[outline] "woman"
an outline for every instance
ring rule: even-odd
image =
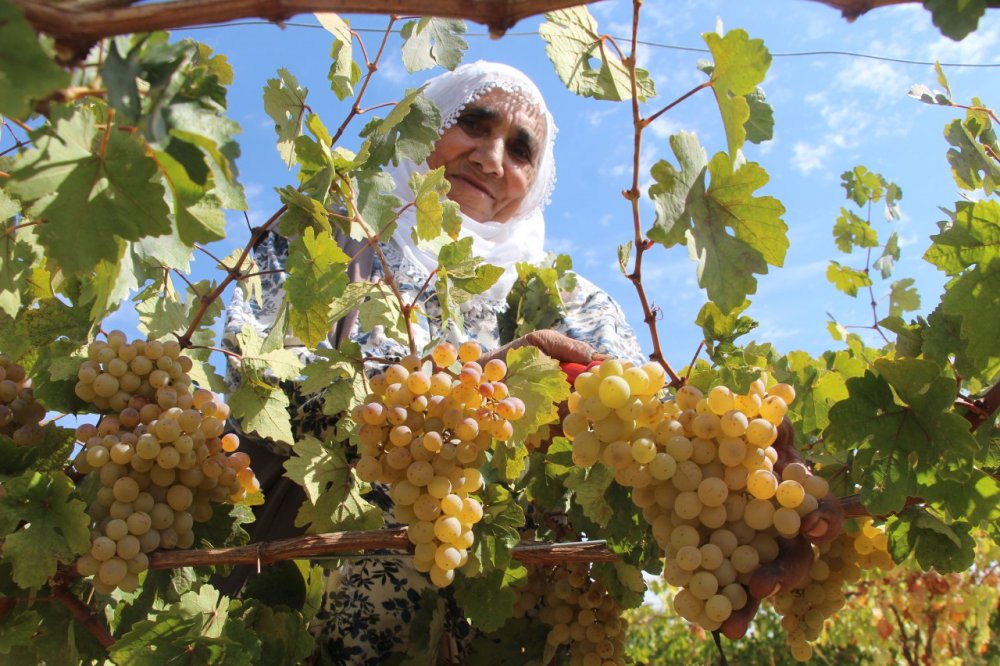
[[[552,329],[529,334],[500,349],[498,317],[506,308],[506,296],[516,278],[516,262],[539,263],[544,257],[544,210],[555,183],[554,142],[557,129],[539,90],[523,73],[506,65],[479,61],[431,79],[423,93],[441,109],[441,137],[424,165],[404,160],[390,169],[400,200],[413,200],[408,185],[411,173],[442,167],[451,186],[448,197],[460,205],[463,235],[473,238],[473,253],[506,270],[495,286],[462,305],[464,326],[441,326],[439,304],[432,296],[415,331],[418,349],[441,336],[456,344],[474,339],[494,356],[503,355],[508,348],[532,344],[559,361],[589,362],[597,353],[637,360],[643,358],[638,343],[619,306],[604,292],[580,276],[573,292],[565,294],[566,316]],[[401,559],[375,558],[356,561],[330,575],[316,629],[326,658],[347,663],[380,663],[388,653],[405,650],[409,627],[428,582]],[[275,539],[297,533],[291,524],[303,495],[300,487],[281,476],[281,455],[288,455],[288,443],[260,442],[250,446],[254,467],[269,495],[254,527],[254,540]],[[400,217],[396,233],[380,248],[388,266],[370,256],[371,266],[354,264],[355,278],[377,280],[390,270],[407,302],[417,294],[438,264],[435,254],[415,246],[410,233],[416,221],[412,208]],[[248,322],[263,335],[273,322],[283,298],[281,272],[266,276],[264,307],[244,301],[238,291],[227,312],[226,339],[235,348],[236,333]],[[342,322],[330,337],[334,345],[345,336],[360,344],[366,356],[397,359],[409,352],[403,345],[387,337],[380,326],[363,331],[356,317]],[[296,433],[322,437],[332,426],[315,398],[294,395]],[[272,233],[256,247],[256,258],[262,272],[283,268],[287,241]],[[470,629],[447,592],[443,596],[452,607],[447,619],[451,656],[460,663]],[[375,491],[374,501],[389,510],[389,499]],[[312,360],[310,354],[302,348],[304,361]]]

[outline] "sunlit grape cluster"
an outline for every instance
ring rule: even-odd
[[[514,617],[533,617],[550,627],[546,641],[554,647],[566,646],[571,666],[614,666],[626,663],[624,645],[627,629],[620,605],[602,583],[592,578],[588,563],[570,563],[565,565],[529,567],[528,582],[519,589],[514,608]]]
[[[480,365],[481,349],[476,342],[466,342],[457,349],[446,341],[433,349],[431,356],[435,369],[427,372],[423,359],[410,355],[369,380],[370,394],[351,413],[352,420],[358,424],[359,459],[355,470],[362,481],[388,483],[395,506],[395,517],[406,526],[409,539],[414,545],[414,568],[429,574],[434,586],[445,587],[453,581],[455,569],[465,564],[474,539],[471,528],[482,519],[483,506],[472,494],[482,487],[481,467],[494,440],[507,441],[513,434],[512,422],[524,416],[525,404],[511,395],[503,381],[508,370],[505,363],[497,358]],[[463,363],[456,374],[448,368],[459,362]]]
[[[682,588],[673,600],[678,614],[710,631],[718,628],[732,613],[747,604],[749,579],[760,564],[772,561],[778,556],[778,537],[797,536],[802,517],[815,509],[828,488],[823,478],[811,476],[803,465],[790,466],[793,473],[783,479],[773,470],[778,454],[772,446],[795,391],[788,385],[776,384],[767,392],[762,378],[755,381],[747,394],[737,394],[724,386],[716,386],[706,395],[691,385],[680,388],[673,402],[662,402],[655,396],[663,384],[663,372],[656,363],[634,368],[616,361],[606,361],[596,370],[578,375],[562,430],[572,441],[574,463],[587,468],[599,460],[614,470],[616,481],[632,489],[633,501],[642,511],[665,555],[664,578],[670,584]]]
[[[889,541],[883,527],[875,526],[870,516],[857,521],[857,527],[848,525],[844,533],[831,542],[813,545],[814,561],[806,579],[792,590],[778,594],[770,600],[776,611],[780,614],[792,657],[798,661],[807,661],[812,657],[813,649],[810,642],[819,638],[826,620],[845,605],[844,585],[858,582],[863,570],[877,568],[888,572],[896,565],[887,549]]]
[[[259,488],[247,454],[237,451],[239,441],[235,433],[223,434],[230,408],[207,389],[192,390],[183,368],[191,362],[170,345],[145,340],[127,344],[123,333],[111,332],[106,343],[94,342],[79,375],[89,379],[88,385],[97,384],[102,376],[125,377],[108,373],[125,348],[131,364],[143,357],[151,365],[139,364],[138,384],[116,415],[104,415],[98,424],[82,424],[75,433],[81,448],[73,463],[78,472],[96,474],[101,486],[88,511],[93,520],[91,551],[77,560],[77,571],[84,576],[94,575],[94,589],[105,594],[116,588],[131,592],[138,584],[138,575],[149,567],[147,554],[159,548],[188,548],[194,544],[193,524],[211,519],[214,503],[239,501]],[[171,360],[155,370],[147,353],[157,357]],[[120,385],[117,393],[126,393],[131,381]],[[101,400],[113,409],[107,396]]]
[[[180,346],[176,341],[138,340],[129,343],[124,332],[112,330],[107,336],[106,342],[96,341],[88,346],[88,359],[79,366],[75,391],[79,398],[103,410],[123,411],[133,396],[140,396],[148,402],[157,402],[159,389],[163,389],[166,394],[174,393],[176,401],[182,394],[190,392],[191,380],[187,373],[193,368],[191,359],[182,355]]]
[[[36,401],[24,368],[18,364],[11,362],[8,357],[0,354],[0,434],[11,438],[17,446],[38,446],[44,439],[44,431],[40,424],[46,413],[45,407]]]

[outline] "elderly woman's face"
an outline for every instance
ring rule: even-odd
[[[524,106],[518,98],[501,89],[493,89],[468,105],[459,115],[454,125],[445,130],[427,161],[431,169],[444,166],[446,178],[451,186],[449,198],[459,204],[462,212],[477,221],[507,221],[513,216],[533,183],[539,158],[545,139],[545,123],[539,111],[532,106]]]

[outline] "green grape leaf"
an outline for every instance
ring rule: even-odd
[[[853,201],[858,207],[864,207],[869,201],[876,202],[880,200],[885,193],[885,181],[879,174],[870,171],[862,165],[858,165],[852,170],[843,172],[841,176],[841,184],[845,191],[847,198]]]
[[[76,497],[74,483],[61,472],[28,472],[3,482],[4,493],[0,498],[0,534],[6,535],[2,547],[3,561],[12,566],[14,582],[24,588],[40,588],[56,571],[58,564],[68,564],[90,548],[89,518],[84,501]]]
[[[988,195],[1000,187],[1000,162],[996,157],[999,153],[997,139],[987,116],[971,112],[965,120],[955,120],[945,127],[945,138],[952,147],[947,153],[947,160],[951,166],[953,178],[958,186],[964,190],[973,190],[982,187]],[[987,153],[989,148],[993,155]]]
[[[315,648],[315,640],[309,632],[307,619],[299,611],[285,611],[261,605],[253,605],[246,627],[260,638],[261,655],[259,663],[277,666],[294,666],[306,662]]]
[[[268,389],[245,381],[229,396],[228,401],[233,417],[237,419],[245,432],[256,434],[261,437],[279,442],[291,443],[294,439],[288,413],[289,401],[288,396],[279,388]]]
[[[887,279],[891,274],[897,261],[899,261],[900,255],[898,240],[898,234],[895,232],[890,235],[881,255],[873,264],[874,269],[879,270],[883,279]]]
[[[215,191],[214,176],[206,163],[204,154],[192,144],[184,141],[176,140],[170,142],[166,151],[156,151],[157,162],[164,176],[164,180],[173,195],[177,237],[189,254],[195,243],[208,243],[225,237],[225,217],[221,207],[222,203]]]
[[[209,520],[195,524],[193,530],[195,537],[195,542],[199,548],[215,548],[230,547],[246,545],[250,540],[249,534],[242,526],[254,522],[255,517],[249,505],[242,503],[231,505],[213,505],[213,512]]]
[[[306,101],[309,89],[300,86],[295,76],[286,69],[280,68],[276,79],[268,79],[263,95],[264,110],[275,122],[274,128],[278,138],[277,147],[279,154],[289,169],[295,164],[295,141],[302,133],[302,123],[308,108]]]
[[[32,610],[26,610],[13,617],[7,616],[3,624],[0,624],[0,655],[10,656],[12,651],[18,648],[30,648],[36,639],[36,632],[43,619],[38,613]]]
[[[0,115],[25,120],[32,114],[34,102],[56,91],[70,84],[70,74],[54,63],[43,47],[35,30],[15,4],[3,0],[0,4]]]
[[[794,351],[788,353],[783,362],[786,367],[776,369],[775,378],[795,386],[796,397],[789,411],[789,416],[797,430],[797,436],[819,433],[829,424],[828,412],[832,405],[848,397],[846,386],[846,378],[840,373],[828,369],[829,359],[814,359],[805,351]]]
[[[749,116],[744,125],[747,141],[757,144],[773,139],[774,117],[773,107],[765,101],[766,97],[764,91],[758,87],[752,92],[744,95],[749,109]]]
[[[850,296],[855,297],[859,289],[864,287],[871,286],[872,283],[869,275],[865,271],[842,265],[839,262],[831,260],[829,263],[826,274],[827,280],[835,286],[840,291]]]
[[[180,596],[180,601],[154,613],[154,619],[136,622],[128,633],[118,638],[109,651],[111,659],[116,663],[125,663],[143,666],[170,663],[190,664],[205,663],[233,665],[251,663],[259,657],[260,641],[246,631],[234,631],[229,617],[230,600],[209,585],[202,585],[199,591],[189,591]]]
[[[365,145],[370,153],[369,166],[384,165],[391,162],[398,166],[400,158],[406,158],[418,164],[423,162],[430,154],[439,137],[438,131],[441,121],[440,113],[436,106],[422,94],[422,88],[408,90],[402,100],[399,101],[385,119],[375,118],[362,129],[361,136],[367,140]]]
[[[541,426],[558,421],[558,406],[569,398],[570,388],[556,360],[548,357],[535,347],[526,346],[508,351],[507,356],[508,372],[505,380],[511,396],[516,396],[524,402],[526,408],[524,417],[512,423],[514,430],[513,441],[523,442],[526,437]]]
[[[576,468],[569,473],[565,480],[565,486],[573,492],[573,502],[581,508],[585,516],[601,527],[607,527],[614,514],[613,509],[605,496],[614,478],[614,474],[609,468],[600,462],[588,469]]]
[[[329,235],[332,230],[328,211],[321,201],[299,191],[291,185],[276,190],[283,204],[288,207],[279,220],[279,233],[287,237],[293,237],[298,235],[308,228],[314,229],[316,233]]]
[[[144,272],[137,264],[133,253],[128,250],[126,242],[114,243],[122,249],[121,255],[116,261],[100,260],[94,268],[90,281],[84,283],[82,287],[80,301],[84,303],[91,302],[90,318],[94,321],[99,321],[116,310],[125,299],[139,287],[139,278]]]
[[[43,127],[31,133],[35,148],[20,154],[7,189],[24,202],[32,202],[29,213],[33,218],[45,222],[39,226],[38,238],[49,254],[68,274],[80,274],[93,269],[101,259],[116,263],[121,255],[116,239],[135,241],[143,237],[167,234],[171,229],[163,188],[153,177],[157,170],[156,163],[146,154],[142,143],[138,138],[111,128],[105,132],[97,130],[95,114],[86,107],[77,107],[72,117],[55,119],[51,127]]]
[[[970,524],[962,522],[947,524],[924,509],[917,507],[910,507],[888,521],[889,550],[895,561],[902,562],[911,554],[921,569],[926,570],[933,568],[942,573],[964,571],[968,570],[975,561],[975,542],[970,533]]]
[[[870,248],[879,246],[877,233],[867,221],[845,208],[841,208],[840,215],[835,222],[833,233],[838,248],[841,252],[849,253],[856,247]]]
[[[973,525],[985,527],[1000,520],[1000,481],[982,470],[974,469],[969,477],[959,480],[948,478],[943,474],[937,475],[923,474],[921,480],[921,497],[934,506],[942,508],[953,518],[965,520]]]
[[[272,388],[273,380],[296,380],[300,375],[303,364],[293,350],[284,348],[283,341],[284,317],[287,311],[283,307],[281,313],[270,330],[267,338],[261,340],[251,325],[246,323],[236,337],[241,352],[240,365],[246,381],[264,389]]]
[[[680,173],[667,161],[660,161],[651,168],[654,184],[648,189],[657,211],[656,221],[648,233],[649,238],[669,247],[686,241],[690,256],[698,262],[698,281],[722,312],[728,313],[743,303],[748,295],[756,292],[756,280],[752,274],[766,274],[768,265],[781,266],[788,248],[787,227],[781,217],[785,210],[779,201],[771,197],[755,197],[753,193],[769,181],[766,172],[756,163],[735,164],[726,153],[718,153],[707,163],[706,154],[694,135],[682,132],[670,137],[671,145],[681,167]],[[706,175],[712,180],[706,189]]]
[[[60,427],[49,421],[43,427],[44,438],[41,444],[34,446],[17,446],[8,436],[0,435],[0,478],[19,475],[29,470],[39,472],[56,472],[64,469],[73,452],[76,440],[74,430]]]
[[[905,312],[917,310],[920,308],[920,298],[919,293],[913,285],[915,281],[911,278],[905,278],[892,283],[890,290],[889,300],[890,306],[890,316],[900,316]]]
[[[447,610],[446,600],[432,587],[427,587],[422,592],[409,622],[409,642],[407,646],[405,659],[399,662],[397,666],[420,666],[438,664]],[[455,581],[456,586],[466,579],[457,577]]]
[[[562,292],[570,292],[576,288],[576,274],[572,272],[572,259],[567,255],[556,255],[553,259],[535,266],[521,261],[516,266],[518,277],[508,294],[506,311],[499,316],[500,343],[505,344],[529,332],[552,328],[564,317],[566,309],[562,296]]]
[[[500,630],[491,634],[477,633],[471,642],[467,656],[467,663],[479,666],[506,666],[523,663],[525,654],[534,655],[541,655],[550,647],[545,640],[551,628],[535,618],[522,617],[507,621]]]
[[[308,502],[303,503],[295,520],[295,526],[308,528],[310,534],[338,531],[377,529],[383,525],[381,510],[361,497],[361,488],[343,449],[339,444],[327,445],[312,437],[306,437],[294,443],[292,456],[284,464],[285,476],[304,487]]]
[[[360,346],[348,341],[341,344],[340,349],[317,349],[315,359],[303,369],[304,378],[301,389],[304,394],[323,392],[325,414],[333,415],[350,410],[353,406],[362,402],[367,392],[361,358]]]
[[[11,229],[15,225],[12,219],[9,224],[2,221],[11,216],[5,214],[4,205],[5,194],[0,189],[0,231],[3,235],[0,239],[0,311],[12,318],[16,317],[23,302],[29,301],[32,286],[31,282],[35,270],[40,263],[40,254],[32,243],[21,239],[25,236]],[[19,209],[13,200],[7,199],[14,206],[10,215],[15,214]]]
[[[404,40],[401,50],[403,63],[409,73],[432,68],[439,65],[448,70],[453,70],[460,63],[468,45],[461,36],[466,32],[465,20],[456,19],[423,17],[415,20],[407,21],[403,26],[400,33]]]
[[[202,297],[212,293],[216,285],[208,281],[201,281],[187,287],[186,293],[181,294],[170,288],[152,293],[150,297],[137,303],[135,308],[139,318],[138,329],[152,339],[174,339],[183,335],[194,319],[195,314],[205,307]],[[193,344],[205,347],[212,347],[215,343],[215,333],[212,327],[218,316],[222,313],[223,305],[221,299],[217,299],[206,306],[199,326],[190,339]],[[206,361],[210,353],[208,349],[193,349],[186,352],[191,357]]]
[[[539,33],[546,42],[546,53],[560,78],[569,90],[578,95],[602,100],[619,101],[632,99],[631,84],[628,70],[613,47],[599,36],[597,23],[584,5],[545,13],[545,22],[539,26]],[[655,86],[646,69],[636,68],[636,87],[638,99],[643,102],[655,95]]]
[[[949,106],[953,106],[949,93],[945,93],[935,90],[931,90],[931,88],[923,84],[915,84],[908,90],[908,96],[912,97],[923,103],[931,105]]]
[[[308,347],[313,348],[322,340],[326,340],[331,328],[331,303],[341,294],[348,283],[347,267],[351,260],[329,234],[316,234],[312,228],[306,228],[301,236],[290,243],[286,267],[288,274],[284,287],[289,302],[289,320],[292,333]]]
[[[623,275],[628,274],[628,264],[631,258],[633,246],[633,242],[631,240],[626,243],[619,245],[617,251],[618,262],[619,268]]]
[[[470,578],[462,576],[456,578],[454,585],[456,600],[470,622],[480,631],[488,633],[498,630],[513,614],[514,605],[518,598],[517,587],[527,582],[528,570],[522,565],[516,563],[508,568],[494,570],[480,577]]]
[[[450,183],[445,179],[444,166],[424,174],[415,171],[410,178],[409,185],[414,194],[414,206],[416,210],[416,223],[415,232],[418,239],[426,241],[436,239],[444,232],[457,241],[461,223],[458,204],[445,198],[450,188]]]
[[[335,13],[315,13],[316,17],[320,23],[334,38],[330,56],[332,61],[328,75],[331,85],[331,89],[340,101],[354,94],[354,87],[360,79],[360,67],[353,61],[352,46],[353,39],[348,22]]]
[[[237,181],[236,161],[240,153],[239,145],[234,136],[240,132],[240,126],[234,121],[196,102],[175,103],[169,105],[164,111],[165,121],[170,128],[170,136],[194,146],[204,154],[212,171],[211,192],[214,197],[205,203],[237,210],[246,210],[246,203],[242,188]],[[221,232],[217,229],[202,229],[197,232],[208,241],[224,238],[224,227]]]
[[[403,203],[399,198],[390,193],[394,192],[395,185],[391,176],[384,172],[364,173],[358,177],[358,185],[357,212],[367,225],[371,232],[377,232],[383,238],[388,238],[395,230],[395,220],[397,216],[397,211]],[[355,240],[362,240],[366,237],[361,225],[354,224],[347,230]]]
[[[695,323],[702,328],[707,351],[713,359],[720,358],[719,353],[732,353],[736,351],[735,339],[750,332],[759,326],[755,320],[741,314],[751,304],[747,301],[725,314],[715,303],[708,301],[703,305],[698,314]]]
[[[358,307],[362,330],[371,330],[376,326],[382,326],[387,336],[405,345],[408,340],[406,324],[399,302],[393,294],[383,285],[379,285],[380,297],[370,298],[362,303]]]
[[[488,484],[482,492],[484,515],[483,520],[473,526],[475,541],[470,553],[477,560],[483,571],[504,570],[510,565],[513,550],[520,541],[519,529],[525,525],[525,518],[523,510],[513,499],[509,491],[499,485]]]
[[[962,40],[977,28],[980,19],[984,15],[987,4],[986,0],[923,0],[924,7],[931,12],[933,22],[945,36],[957,41]]]
[[[437,254],[439,263],[435,285],[435,290],[441,310],[442,321],[454,321],[461,329],[464,319],[460,306],[476,294],[482,293],[494,285],[503,273],[503,268],[484,263],[481,258],[473,256],[472,237],[467,237],[442,246]]]
[[[750,39],[745,30],[735,29],[722,36],[715,33],[705,33],[703,37],[713,55],[714,65],[711,75],[712,88],[719,107],[726,133],[729,154],[732,159],[747,140],[747,130],[745,126],[751,119],[750,105],[747,96],[753,93],[764,79],[771,62],[771,56],[761,39]]]
[[[979,446],[968,430],[968,422],[950,410],[957,393],[954,380],[940,373],[940,365],[930,360],[882,358],[874,362],[879,375],[869,372],[846,381],[849,397],[833,406],[829,411],[830,424],[826,431],[825,442],[832,452],[855,450],[856,456],[853,467],[862,479],[864,487],[871,496],[882,494],[885,502],[890,489],[882,483],[892,479],[893,506],[884,508],[901,509],[906,495],[917,495],[918,490],[912,473],[901,468],[909,465],[909,456],[917,456],[924,467],[931,467],[946,463],[967,473]]]
[[[1000,204],[992,200],[959,203],[953,221],[938,234],[932,237],[933,244],[924,255],[925,259],[953,278],[948,282],[940,306],[941,312],[961,319],[961,340],[967,342],[966,353],[976,365],[983,367],[995,366],[1000,356],[1000,345],[993,322],[1000,321],[1000,301],[997,297],[1000,289]]]

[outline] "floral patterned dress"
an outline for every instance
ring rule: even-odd
[[[323,604],[312,626],[323,664],[382,664],[390,654],[405,652],[410,639],[410,624],[421,609],[430,580],[410,566],[408,558],[381,556],[353,560],[327,573]],[[567,313],[553,329],[617,358],[641,361],[643,357],[635,335],[618,304],[607,293],[579,275],[574,291],[562,294]],[[237,351],[236,334],[248,323],[263,337],[272,327],[282,303],[287,240],[271,233],[255,247],[255,259],[263,275],[262,304],[246,301],[238,290],[226,311],[224,344]],[[474,339],[486,349],[500,347],[498,317],[506,308],[506,302],[474,298],[463,305],[464,327],[460,330],[452,321],[442,330],[439,305],[432,291],[425,307],[426,316],[413,326],[418,350],[426,347],[432,340],[445,339],[455,344]],[[290,394],[294,433],[322,438],[332,432],[336,419],[323,414],[320,398],[301,394],[292,383],[283,386]],[[442,662],[464,663],[463,654],[473,631],[447,588],[439,593],[446,605],[445,638],[441,650]],[[380,249],[404,298],[411,302],[429,276],[424,269],[407,262],[393,246],[385,243]],[[393,359],[407,355],[408,348],[387,336],[380,325],[364,331],[356,321],[349,338],[360,345],[365,356]],[[386,525],[396,525],[387,489],[376,484],[368,499],[385,510]],[[276,454],[288,456],[291,443],[255,439],[244,445],[267,447]],[[299,341],[289,338],[285,347],[295,350],[306,364],[314,357]],[[370,279],[379,281],[386,272],[376,257]],[[230,367],[227,378],[232,386],[239,382],[235,367]],[[269,536],[254,535],[259,540]]]

